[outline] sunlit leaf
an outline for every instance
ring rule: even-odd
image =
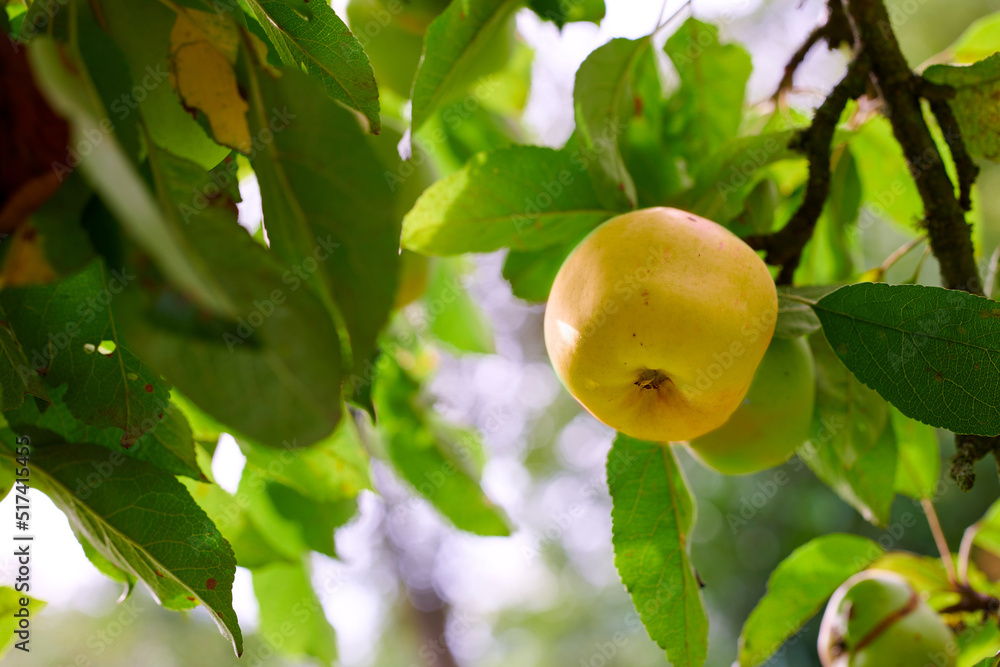
[[[619,434],[608,457],[608,483],[612,499],[612,541],[614,546],[616,567],[651,638],[664,650],[672,665],[691,667],[704,665],[708,646],[708,622],[699,586],[688,552],[689,537],[695,520],[695,506],[687,484],[670,448],[660,444],[644,442]]]
[[[764,663],[789,639],[799,632],[806,622],[822,609],[827,600],[842,583],[855,574],[865,569],[882,555],[883,551],[878,544],[864,537],[844,534],[832,534],[817,538],[798,548],[777,566],[770,576],[767,591],[747,619],[740,634],[739,667],[753,667]]]

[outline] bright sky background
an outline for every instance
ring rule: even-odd
[[[559,144],[568,136],[572,115],[572,88],[574,71],[590,52],[613,37],[639,37],[650,33],[663,13],[670,16],[682,3],[669,0],[665,12],[662,0],[607,0],[607,16],[600,28],[591,24],[569,24],[561,33],[550,23],[543,23],[525,9],[518,17],[519,33],[537,50],[533,70],[534,89],[525,118],[540,143]],[[367,493],[361,499],[361,516],[336,535],[342,563],[318,555],[313,562],[317,581],[331,574],[344,577],[342,586],[323,600],[326,613],[338,632],[342,664],[349,667],[365,666],[380,629],[385,589],[395,583],[371,578],[367,538],[378,526],[379,501]],[[523,532],[508,540],[486,540],[458,535],[451,545],[449,597],[465,607],[487,612],[509,603],[527,606],[552,594],[541,566],[526,562],[521,551],[529,543]],[[110,584],[86,559],[64,516],[42,493],[31,493],[33,535],[32,593],[56,608],[76,608],[97,616],[111,611],[105,594]],[[786,59],[822,15],[822,1],[774,0],[775,5],[787,5],[787,10],[776,8],[766,26],[748,26],[731,20],[747,16],[760,5],[760,0],[697,0],[693,3],[696,16],[721,23],[723,40],[737,38],[751,48],[757,69],[751,82],[751,102],[771,93]],[[487,468],[485,483],[492,496],[516,517],[518,491],[528,483],[521,468],[513,460],[499,460]],[[235,491],[245,460],[233,440],[223,435],[213,463],[213,474],[224,489]],[[255,627],[259,616],[248,570],[239,568],[234,591],[235,607],[245,633]],[[558,391],[549,368],[523,369],[518,374],[532,373],[518,393]],[[812,84],[807,70],[801,80],[822,90],[838,57],[820,53],[807,69],[827,73]],[[259,221],[259,195],[251,183],[245,183],[241,222]],[[16,565],[6,546],[0,552],[0,582],[13,582]],[[476,653],[490,637],[474,630],[467,633],[459,650]],[[4,535],[9,535],[14,502],[12,494],[0,503]],[[506,360],[494,359],[490,372],[503,374]],[[601,429],[596,423],[585,418],[575,429]],[[600,459],[604,452],[577,451],[575,455]],[[332,4],[342,17],[347,0],[337,0]],[[584,541],[607,540],[604,534],[581,536]],[[612,569],[598,568],[593,576],[605,578]],[[548,400],[526,396],[535,406]],[[510,401],[526,400],[512,395]]]

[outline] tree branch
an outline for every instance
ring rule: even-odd
[[[831,144],[836,127],[849,100],[857,98],[864,92],[869,70],[868,59],[861,53],[851,64],[845,77],[835,86],[826,99],[817,110],[810,126],[804,130],[793,140],[791,147],[807,156],[809,162],[809,172],[805,195],[802,203],[789,222],[779,231],[770,234],[749,236],[744,239],[753,249],[763,250],[767,253],[766,260],[769,264],[783,266],[777,280],[778,284],[791,284],[792,275],[799,262],[803,248],[810,239],[829,193],[831,170]]]
[[[850,0],[846,7],[859,47],[869,56],[873,75],[886,107],[886,114],[892,126],[896,139],[902,148],[925,208],[924,224],[927,228],[931,246],[941,266],[942,278],[946,287],[982,295],[982,288],[974,256],[970,230],[939,152],[925,121],[914,76],[900,49],[883,0]]]
[[[961,129],[952,111],[948,100],[954,97],[955,92],[953,88],[929,82],[921,77],[917,77],[917,83],[922,97],[926,99],[941,129],[955,165],[959,183],[959,204],[967,213],[971,208],[971,189],[979,173],[979,169],[968,152],[961,134]]]
[[[869,55],[876,84],[885,103],[885,112],[892,126],[894,134],[904,153],[924,206],[924,223],[927,229],[931,248],[939,262],[944,287],[982,295],[983,289],[975,259],[970,227],[963,216],[969,205],[969,192],[977,171],[966,150],[951,110],[942,94],[913,74],[900,49],[883,0],[850,0],[845,7],[859,48]],[[992,450],[996,456],[1000,439],[956,434],[956,453],[952,463],[951,475],[962,490],[971,489],[974,480],[973,464]],[[924,117],[920,101],[920,94],[926,95],[943,130],[957,168],[961,192],[958,197]]]

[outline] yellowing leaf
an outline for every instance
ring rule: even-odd
[[[29,223],[19,227],[12,240],[11,245],[4,260],[3,268],[0,274],[0,288],[49,283],[54,282],[58,277],[57,273],[47,259],[43,248],[44,240]]]
[[[214,14],[193,10],[179,11],[170,39],[171,82],[187,107],[201,111],[207,118],[214,139],[219,143],[245,153],[250,151],[249,125],[246,116],[249,105],[240,94],[234,69],[238,50],[239,38],[233,27]]]

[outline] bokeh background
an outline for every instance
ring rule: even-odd
[[[379,494],[363,492],[358,516],[335,535],[340,559],[313,556],[313,574],[325,613],[337,631],[341,664],[347,667],[637,667],[669,664],[639,623],[612,563],[610,508],[603,466],[614,433],[581,411],[561,387],[546,358],[542,337],[542,307],[515,300],[500,274],[503,256],[499,254],[471,259],[463,280],[491,333],[494,354],[456,355],[445,345],[436,350],[438,369],[432,385],[439,412],[450,420],[480,428],[490,458],[484,472],[484,489],[507,511],[518,530],[511,538],[478,538],[455,531],[381,467],[375,467],[374,482]],[[34,622],[31,655],[12,651],[3,662],[14,667],[107,667],[270,666],[302,664],[273,655],[270,645],[254,634],[259,616],[248,571],[237,572],[234,603],[247,639],[247,653],[238,660],[201,609],[187,615],[162,611],[142,588],[122,605],[115,605],[120,589],[90,566],[62,514],[38,492],[33,494],[33,524],[36,528],[33,592],[49,606]],[[764,591],[768,574],[792,550],[817,535],[853,531],[880,540],[884,546],[932,554],[935,548],[919,506],[899,496],[889,530],[874,529],[796,460],[753,476],[728,478],[704,468],[682,451],[679,455],[697,499],[698,517],[692,541],[693,560],[704,582],[711,627],[709,666],[726,667],[734,661],[740,625]],[[572,91],[574,72],[589,52],[612,37],[641,37],[674,10],[719,24],[723,41],[740,41],[754,56],[749,103],[769,99],[788,57],[825,14],[821,0],[696,0],[688,5],[658,0],[607,0],[607,17],[601,26],[572,23],[561,32],[526,11],[517,16],[518,38],[534,49],[528,98],[519,125],[507,130],[524,142],[560,146],[573,130]],[[977,17],[1000,10],[1000,0],[890,0],[904,51],[915,66],[944,49]],[[945,476],[937,504],[948,539],[956,547],[964,527],[976,520],[1000,493],[993,459],[981,462],[975,490],[962,494]],[[792,103],[799,107],[815,106],[844,70],[844,55],[816,48],[800,70]],[[856,262],[863,267],[876,266],[907,237],[898,227],[878,223],[865,234]],[[768,664],[775,666],[815,666],[816,618]],[[223,435],[212,464],[216,480],[234,492],[244,461],[234,441]],[[987,258],[1000,240],[1000,200],[980,194],[982,254]],[[244,182],[241,221],[251,230],[260,224],[259,201],[252,178]],[[426,297],[401,315],[420,323],[438,288],[433,283]],[[1000,176],[992,169],[982,174],[980,193],[997,192]],[[913,274],[919,251],[893,268],[901,277]],[[0,555],[0,580],[12,579],[13,558]],[[931,259],[923,268],[923,280],[934,282],[937,268]],[[949,439],[941,433],[943,459],[954,453]],[[0,515],[10,516],[13,501],[0,502]],[[345,2],[333,3],[342,18]]]

